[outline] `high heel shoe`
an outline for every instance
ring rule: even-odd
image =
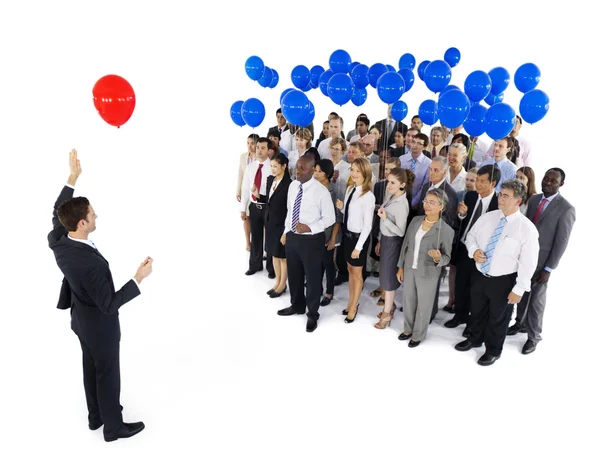
[[[392,317],[389,313],[385,312],[381,312],[380,320],[376,323],[374,325],[375,328],[380,329],[384,329],[390,324]]]
[[[273,290],[270,295],[270,298],[277,298],[279,297],[287,291],[287,286],[285,286],[283,290],[280,292],[279,293]]]
[[[351,323],[355,321],[356,317],[358,312],[359,304],[357,304],[353,319],[349,319],[347,316],[346,319],[343,321],[346,323]],[[349,312],[347,312],[346,315],[349,315]]]

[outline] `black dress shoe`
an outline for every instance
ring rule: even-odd
[[[464,323],[464,322],[455,316],[450,320],[444,323],[444,326],[448,328],[455,328],[460,325]]]
[[[356,311],[353,319],[351,321],[347,316],[344,321],[346,323],[352,323],[355,321],[358,314],[359,303],[358,305],[357,303]],[[349,311],[348,313],[345,309],[344,312],[341,312],[345,315],[349,315]],[[345,312],[347,313],[344,313]]]
[[[379,272],[373,272],[373,276],[376,278],[379,278]]]
[[[535,351],[537,343],[529,339],[528,339],[524,345],[522,349],[522,354],[526,355],[531,353]]]
[[[338,286],[346,282],[348,282],[348,279],[346,278],[341,277],[337,276],[334,282],[335,287],[336,286]]]
[[[287,316],[297,314],[301,314],[301,315],[305,313],[304,309],[300,311],[296,309],[292,306],[285,308],[277,312],[278,315]]]
[[[268,278],[271,279],[275,279],[276,275],[273,273],[268,273]]]
[[[455,349],[459,351],[467,351],[473,348],[478,348],[482,346],[482,343],[476,344],[467,339],[455,345]]]
[[[330,304],[332,299],[331,299],[325,295],[320,302],[320,306],[326,306]]]
[[[106,442],[114,441],[120,438],[126,438],[131,437],[142,431],[145,427],[144,422],[137,422],[133,423],[124,423],[118,431],[114,433],[104,433],[104,438]]]
[[[317,320],[309,317],[307,321],[306,327],[306,331],[309,332],[313,332],[317,327]]]
[[[472,332],[468,327],[463,331],[462,336],[466,338],[470,338],[472,336]]]
[[[103,422],[99,421],[92,421],[94,422],[89,422],[88,426],[90,430],[94,431],[100,428],[103,424]]]
[[[516,335],[518,333],[526,333],[526,330],[519,325],[520,324],[515,323],[515,324],[509,327],[507,331],[507,335],[510,336]]]
[[[412,332],[411,334],[401,333],[398,337],[399,340],[405,340],[409,339],[412,335]]]
[[[446,305],[447,306],[443,307],[443,310],[448,313],[455,313],[454,306],[450,306]]]
[[[275,292],[274,288],[269,290],[265,293],[270,296],[271,296],[271,294]]]
[[[482,366],[489,366],[493,364],[494,362],[500,358],[500,356],[493,356],[487,353],[483,353],[485,354],[480,358],[479,359],[477,363]]]
[[[245,275],[249,276],[254,274],[258,271],[255,270],[249,269],[245,272]]]
[[[410,348],[413,348],[419,346],[420,342],[421,341],[416,341],[411,339],[408,344],[409,349]]]
[[[276,291],[272,291],[270,295],[270,298],[277,298],[284,294],[287,290],[287,285],[281,292],[277,293]]]

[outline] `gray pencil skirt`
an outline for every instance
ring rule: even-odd
[[[396,277],[398,268],[397,265],[403,241],[403,237],[396,236],[390,237],[383,235],[382,234],[380,244],[380,268],[379,270],[380,286],[383,290],[390,291],[396,290],[399,288],[400,284]]]

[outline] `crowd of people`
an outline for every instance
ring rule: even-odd
[[[248,276],[266,268],[275,285],[266,292],[270,298],[279,298],[289,290],[290,305],[278,311],[278,315],[307,314],[307,332],[317,329],[321,308],[331,304],[336,286],[349,284],[348,302],[342,313],[348,325],[357,319],[365,279],[371,274],[379,280],[379,287],[369,294],[382,308],[373,327],[385,331],[398,309],[404,317],[404,327],[398,338],[414,348],[426,339],[428,327],[437,315],[440,285],[446,274],[449,281],[449,300],[442,310],[454,316],[443,324],[450,329],[464,324],[463,340],[454,347],[460,352],[485,345],[485,352],[477,362],[484,367],[493,364],[501,355],[506,336],[528,333],[521,353],[531,354],[540,342],[548,281],[566,249],[575,219],[575,208],[559,193],[566,176],[560,167],[546,170],[541,182],[541,193],[537,193],[530,143],[520,135],[522,121],[519,115],[511,134],[490,144],[464,133],[461,128],[432,127],[428,136],[422,132],[423,122],[415,115],[409,126],[393,119],[389,107],[387,117],[372,124],[366,113],[357,115],[354,129],[345,134],[343,117],[332,111],[315,141],[314,127],[302,128],[288,124],[280,108],[276,113],[277,125],[269,129],[265,138],[252,133],[247,139],[247,151],[240,156],[237,192],[249,255]],[[396,292],[402,286],[403,302],[396,302]]]

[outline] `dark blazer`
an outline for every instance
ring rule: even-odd
[[[450,184],[445,179],[439,188],[445,191],[448,197],[448,202],[442,216],[443,220],[453,229],[458,229],[457,207],[458,203],[456,192]],[[423,202],[432,183],[425,183],[422,189],[418,207],[417,216],[425,215]]]
[[[401,122],[396,121],[390,135],[387,134],[387,129],[388,119],[384,119],[375,123],[381,130],[380,146],[379,147],[380,149],[385,148],[389,148],[394,142],[394,135],[396,131],[400,131],[405,137],[408,129],[407,125]]]
[[[576,217],[575,208],[565,199],[559,193],[547,206],[535,225],[539,233],[539,244],[540,248],[537,267],[539,269],[546,267],[553,269],[557,268],[560,260],[566,249],[568,242]],[[526,215],[532,222],[536,211],[544,194],[538,194],[531,197],[528,201]]]
[[[478,193],[475,191],[468,191],[465,195],[463,200],[468,209],[467,213],[464,219],[460,220],[458,226],[459,230],[458,234],[460,239],[462,239],[472,215],[473,215],[478,198]],[[496,193],[492,191],[493,195],[491,200],[486,213],[498,209],[498,201]]]
[[[277,124],[276,126],[270,127],[268,131],[267,137],[272,134],[273,131],[275,131],[279,132],[279,127]],[[282,132],[290,129],[287,123],[286,124],[283,128]]]
[[[407,153],[408,153],[408,151],[405,146],[401,146],[403,147],[390,148],[392,157],[396,157],[398,158]]]
[[[269,192],[275,179],[275,176],[271,175],[267,178],[266,191],[267,189],[267,195],[262,195],[260,201],[268,202],[268,207],[266,217],[266,225],[284,226],[287,213],[287,202],[288,190],[292,180],[286,172],[284,176],[271,197],[272,198],[267,197]]]
[[[58,206],[64,201],[73,197],[73,189],[65,186],[54,204],[53,229],[48,235],[49,246],[53,251],[58,265],[64,276],[57,308],[63,309],[71,308],[71,327],[84,343],[93,349],[113,348],[119,345],[120,337],[120,329],[117,309],[140,294],[139,288],[133,280],[128,281],[119,291],[115,290],[108,262],[97,250],[86,244],[70,239],[67,231],[60,222],[57,215]]]

